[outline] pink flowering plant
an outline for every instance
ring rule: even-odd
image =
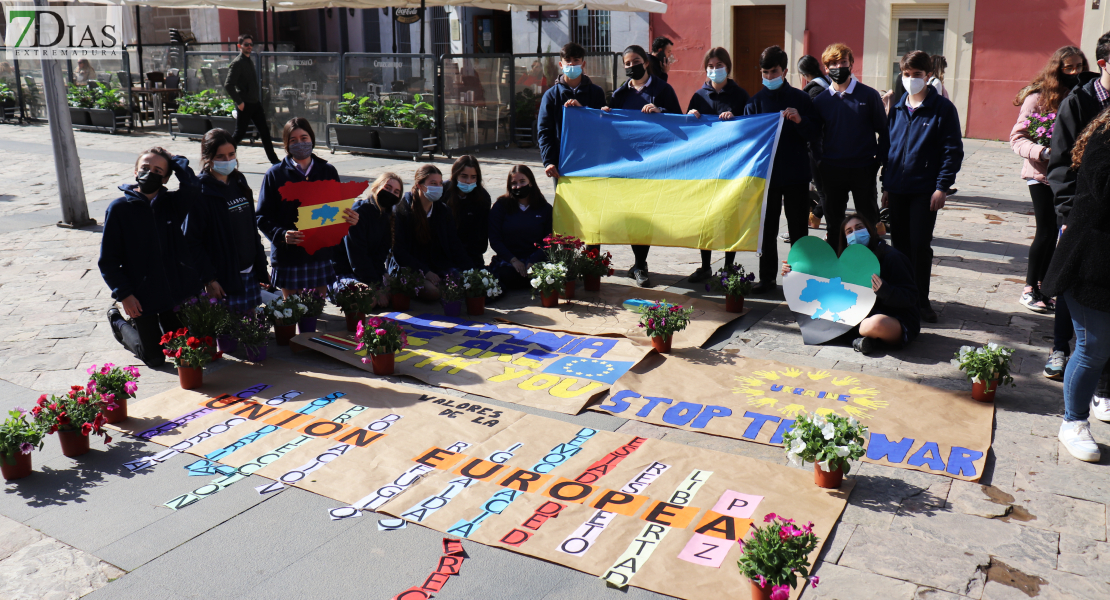
[[[792,520],[769,512],[764,519],[765,526],[759,527],[753,526],[749,538],[740,542],[742,554],[738,562],[739,571],[751,581],[763,587],[771,586],[771,600],[788,600],[791,589],[797,586],[797,575],[808,580],[815,589],[820,581],[817,576],[809,576],[809,556],[817,548],[819,539],[813,532],[813,522],[799,526]]]
[[[111,363],[107,363],[101,366],[94,364],[87,369],[90,379],[87,385],[89,393],[111,394],[118,399],[126,399],[135,397],[137,389],[137,381],[140,376],[138,368],[133,366],[119,367]]]
[[[638,308],[634,311],[641,315],[638,327],[646,329],[649,337],[669,338],[673,333],[684,330],[690,323],[693,309],[665,302],[661,302]]]
[[[356,330],[357,350],[366,350],[371,355],[382,355],[395,353],[407,346],[407,334],[401,324],[394,320],[382,317],[372,317],[359,322]],[[369,358],[362,358],[363,363],[371,362]]]
[[[736,264],[721,268],[714,276],[710,278],[705,287],[706,291],[712,291],[735,297],[745,297],[751,292],[755,278],[755,273],[746,273],[743,265]]]
[[[83,436],[96,435],[104,436],[106,444],[112,441],[103,426],[107,421],[104,411],[117,410],[114,395],[89,392],[88,387],[72,386],[70,390],[62,395],[41,395],[31,412],[39,426],[49,435],[59,431],[79,431]]]
[[[450,272],[441,279],[439,287],[441,293],[441,297],[444,302],[462,301],[465,297],[465,290],[463,286],[462,275],[456,272]]]
[[[423,271],[407,267],[402,267],[392,274],[386,274],[383,279],[389,294],[398,294],[407,296],[411,298],[416,296],[422,291],[425,279]]]
[[[5,464],[16,465],[16,454],[30,454],[36,447],[41,450],[45,434],[45,430],[37,420],[28,418],[28,412],[22,408],[17,407],[9,411],[9,418],[0,425],[0,460]]]
[[[1050,146],[1056,118],[1056,112],[1042,114],[1038,112],[1033,112],[1028,119],[1023,122],[1022,126],[1026,134],[1030,140],[1042,146]]]

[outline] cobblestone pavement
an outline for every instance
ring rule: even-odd
[[[1019,159],[1003,143],[965,140],[966,159],[957,182],[959,192],[937,218],[932,296],[939,319],[905,350],[864,357],[847,347],[804,346],[782,297],[749,299],[755,310],[713,343],[713,349],[815,367],[859,370],[942,388],[966,390],[968,385],[949,362],[958,346],[996,341],[1016,348],[1016,388],[999,390],[992,451],[981,485],[924,473],[864,464],[855,473],[857,485],[817,569],[822,587],[804,592],[804,599],[1110,598],[1110,548],[1106,510],[1110,500],[1110,425],[1095,421],[1092,430],[1104,448],[1101,465],[1074,461],[1055,440],[1063,405],[1060,384],[1042,378],[1041,371],[1052,336],[1052,316],[1031,313],[1018,305],[1034,223],[1026,188],[1018,177]],[[0,294],[0,379],[36,392],[55,391],[82,380],[89,363],[133,364],[135,359],[113,340],[104,315],[112,300],[96,268],[100,227],[77,231],[52,227],[58,213],[48,130],[42,126],[2,126],[0,148],[5,150],[8,184],[0,195]],[[73,582],[37,597],[75,597],[105,583],[119,572],[84,553],[21,528],[19,542],[8,544],[5,532],[0,541],[0,597],[6,597],[14,576],[31,583],[45,577]],[[198,161],[199,144],[158,134],[115,136],[76,132],[91,215],[99,221],[118,184],[129,181],[134,159],[143,148],[160,145]],[[787,464],[780,449],[628,421],[618,430]],[[698,265],[697,251],[655,248],[649,261],[655,285],[676,291],[693,290],[683,278]],[[344,176],[373,177],[388,167],[411,179],[414,162],[324,153]],[[534,149],[480,153],[488,188],[500,190],[511,163],[526,162],[540,173]],[[240,150],[240,161],[255,188],[267,166],[261,149],[250,147]],[[172,371],[144,371],[146,393],[173,385]],[[626,247],[612,247],[618,266],[628,268],[632,256]],[[755,255],[740,254],[745,267],[755,267]],[[550,199],[554,189],[546,179],[540,183]],[[19,525],[0,519],[3,532]],[[436,159],[445,171],[451,161]]]

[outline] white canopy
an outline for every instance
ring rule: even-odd
[[[559,10],[591,9],[624,12],[639,12],[666,13],[667,5],[656,0],[517,0],[510,3],[493,0],[426,0],[425,6],[452,6],[514,11]],[[421,2],[410,0],[278,0],[267,3],[266,7],[281,12],[332,7],[361,8],[365,9],[397,7],[418,8]],[[262,11],[263,0],[84,0],[89,3],[122,6],[149,6],[173,8],[201,8],[212,7],[239,10]]]

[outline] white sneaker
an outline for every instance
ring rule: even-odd
[[[1061,424],[1059,439],[1071,455],[1080,460],[1097,463],[1100,459],[1100,451],[1091,434],[1088,421],[1066,421]]]
[[[1094,417],[1105,422],[1110,422],[1110,398],[1105,398],[1094,395],[1091,401],[1091,412]]]

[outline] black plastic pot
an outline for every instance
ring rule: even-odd
[[[91,125],[91,120],[88,109],[73,107],[69,107],[71,119],[73,125]]]
[[[214,129],[218,128],[223,129],[231,133],[234,133],[236,128],[236,120],[234,117],[226,116],[209,116],[208,118],[210,125],[210,129]]]
[[[117,115],[125,114],[126,109],[101,109],[89,109],[88,114],[90,118],[90,124],[93,126],[109,128],[114,128]]]
[[[420,153],[424,151],[424,138],[430,135],[430,130],[386,127],[377,128],[381,148],[391,150]]]
[[[192,115],[175,113],[171,116],[177,121],[179,133],[188,134],[203,135],[211,128],[207,116],[201,115]]]
[[[375,149],[381,148],[379,133],[376,129],[368,126],[347,124],[333,124],[332,127],[335,132],[337,145],[342,146]]]

